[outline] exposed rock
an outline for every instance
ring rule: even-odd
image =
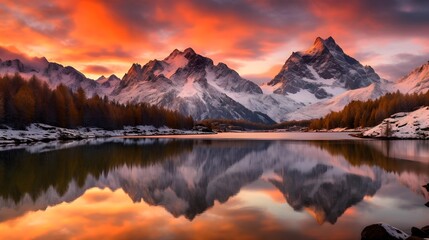
[[[411,237],[406,238],[406,240],[424,240],[424,238],[413,236],[409,236]]]
[[[429,225],[425,226],[422,228],[420,229],[427,234],[429,234]]]
[[[384,223],[379,223],[377,224],[370,225],[366,227],[365,227],[361,233],[361,239],[364,240],[402,240],[406,239],[410,236],[409,235],[402,231],[394,227]]]
[[[414,236],[424,238],[429,237],[429,233],[428,235],[425,231],[423,231],[420,229],[416,227],[412,227],[411,230],[411,235]]]

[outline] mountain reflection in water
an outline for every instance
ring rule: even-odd
[[[390,143],[379,141],[304,141],[188,140],[150,139],[117,139],[106,142],[85,142],[67,147],[50,150],[33,148],[0,151],[0,223],[20,218],[29,212],[43,210],[65,202],[72,204],[89,190],[95,188],[102,189],[107,188],[113,191],[122,190],[135,204],[142,201],[151,206],[161,206],[175,217],[184,216],[189,222],[201,217],[209,209],[226,203],[241,191],[245,194],[249,191],[264,191],[270,188],[275,190],[294,211],[308,213],[315,218],[318,224],[328,223],[335,224],[347,210],[367,199],[373,198],[384,184],[394,181],[401,187],[408,189],[414,200],[406,207],[417,208],[415,201],[422,199],[422,206],[429,197],[421,187],[423,183],[429,182],[429,163],[422,158],[417,161],[409,161],[412,156],[401,153],[401,158],[397,158]],[[408,144],[415,149],[427,150],[427,143],[423,141],[407,141],[400,144]],[[381,195],[404,195],[386,187]]]

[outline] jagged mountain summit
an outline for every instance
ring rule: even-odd
[[[183,114],[192,116],[198,120],[209,118],[244,119],[256,122],[271,123],[275,122],[270,117],[260,112],[250,110],[234,99],[229,94],[239,94],[247,96],[263,95],[260,87],[251,81],[241,78],[238,73],[231,69],[225,63],[218,63],[216,66],[211,59],[198,55],[193,49],[189,48],[182,52],[176,49],[169,56],[163,60],[153,60],[142,66],[138,64],[133,64],[118,86],[112,93],[110,97],[122,103],[129,102],[133,103],[144,102],[179,111]]]
[[[286,95],[296,100],[302,100],[306,103],[312,103],[335,96],[349,90],[365,87],[373,83],[379,82],[380,78],[371,67],[362,65],[358,61],[344,53],[340,46],[338,46],[332,37],[325,39],[318,37],[315,41],[312,47],[305,51],[299,52],[294,52],[287,60],[279,73],[271,81],[264,85],[265,88],[269,89],[275,93]]]

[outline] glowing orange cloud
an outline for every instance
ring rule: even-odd
[[[424,50],[421,54],[429,51],[427,45],[429,34],[425,30],[429,21],[429,6],[422,2],[400,3],[382,0],[376,2],[368,0],[341,1],[337,0],[319,1],[294,1],[240,0],[224,3],[212,0],[202,1],[193,0],[175,1],[162,0],[156,1],[140,1],[136,0],[118,1],[85,0],[71,1],[51,0],[47,1],[0,0],[0,12],[2,19],[0,26],[0,46],[19,49],[19,51],[31,56],[45,56],[51,61],[73,66],[94,78],[98,77],[100,71],[94,71],[96,65],[107,68],[121,77],[135,61],[144,65],[150,59],[163,59],[174,49],[194,48],[197,52],[242,70],[241,75],[258,73],[262,74],[272,67],[283,63],[291,52],[306,49],[317,36],[325,37],[333,36],[347,53],[361,55],[371,51],[382,51],[378,54],[399,54],[389,49],[374,48],[381,42],[402,42],[406,38],[412,38],[414,42]],[[418,54],[405,46],[403,52],[410,54]],[[247,62],[251,67],[243,67]],[[365,60],[375,62],[374,58]],[[257,70],[252,66],[261,66]],[[389,61],[387,56],[383,61]],[[380,62],[386,64],[392,62]]]

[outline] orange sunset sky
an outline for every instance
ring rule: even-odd
[[[233,1],[219,0],[185,0],[177,1],[159,0],[155,1],[135,0],[46,0],[42,1],[0,0],[0,58],[5,59],[11,52],[40,57],[44,56],[50,61],[73,66],[91,78],[114,73],[121,78],[134,62],[144,64],[151,59],[163,59],[176,48],[180,50],[191,47],[198,53],[211,58],[216,62],[224,62],[236,70],[243,76],[259,83],[273,78],[292,51],[303,50],[311,46],[317,36],[325,38],[331,35],[347,53],[363,63],[373,66],[382,77],[394,80],[429,60],[429,1],[423,0],[321,0],[317,1],[303,0],[240,0]]]

